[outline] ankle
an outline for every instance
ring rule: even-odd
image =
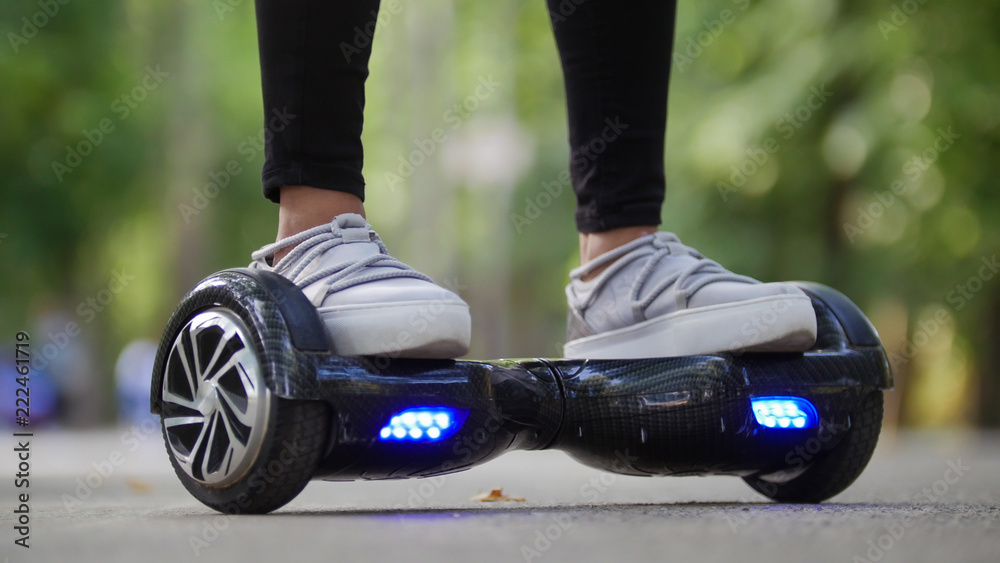
[[[279,219],[276,240],[280,240],[317,226],[329,223],[335,216],[347,213],[355,213],[365,217],[365,212],[362,200],[353,194],[299,185],[300,186],[283,186],[280,190]],[[272,259],[274,264],[295,247],[291,245],[276,252]]]
[[[637,239],[657,232],[657,226],[631,226],[595,233],[580,233],[580,257],[581,265],[589,262],[599,256],[614,249],[629,243]],[[612,261],[590,272],[581,279],[587,281],[597,276],[615,261]]]

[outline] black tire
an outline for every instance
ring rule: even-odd
[[[325,404],[313,401],[298,401],[276,398],[273,405],[272,415],[266,438],[256,461],[245,477],[229,486],[218,488],[206,486],[190,477],[180,466],[167,445],[167,450],[172,466],[185,488],[198,500],[210,508],[229,514],[264,514],[280,508],[295,498],[309,482],[319,462],[324,447],[328,417]],[[165,444],[168,439],[164,430]]]
[[[775,501],[785,503],[819,503],[841,493],[858,478],[869,462],[877,444],[883,417],[883,395],[880,390],[866,394],[851,416],[852,425],[847,433],[835,447],[817,457],[803,473],[785,482],[770,481],[758,475],[743,478],[754,490]]]
[[[181,315],[161,343],[163,362],[159,393],[161,429],[172,466],[185,488],[200,502],[218,511],[233,514],[259,514],[275,510],[293,499],[312,478],[325,449],[328,424],[327,407],[323,402],[285,399],[272,392],[267,383],[273,369],[290,369],[287,363],[275,362],[263,344],[262,332],[274,339],[268,328],[257,323],[251,310],[229,295],[216,295],[212,300],[196,292],[187,302],[193,312]]]

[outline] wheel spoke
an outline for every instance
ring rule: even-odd
[[[166,389],[163,390],[162,397],[163,401],[177,405],[192,410],[197,410],[197,406],[195,401],[189,400]]]
[[[218,308],[205,311],[192,318],[178,336],[171,353],[179,356],[179,361],[165,373],[161,396],[163,403],[172,406],[172,410],[165,408],[162,417],[164,430],[169,434],[168,446],[178,464],[190,477],[205,485],[226,486],[243,477],[253,464],[265,437],[272,396],[263,381],[264,374],[248,329],[239,317],[228,310]],[[192,398],[186,398],[184,382],[191,388]]]
[[[257,392],[257,383],[252,376],[248,373],[246,369],[237,369],[238,373],[242,384],[243,384],[244,389],[248,396],[253,393]]]
[[[210,425],[205,425],[211,427],[207,440],[202,446],[201,465],[200,469],[203,476],[208,476],[213,473],[210,469],[211,454],[217,436],[220,431],[218,421],[221,415],[218,411],[213,413]]]
[[[191,334],[189,328],[186,328],[181,334],[173,349],[173,353],[176,353],[180,360],[188,386],[193,397],[197,392],[197,376],[195,372],[196,368],[192,369],[192,367],[189,363],[186,346],[190,345]]]
[[[194,374],[193,372],[195,387],[192,388],[197,392],[197,386],[203,378],[203,373],[201,363],[199,360],[199,354],[198,343],[194,329],[192,326],[187,332],[191,354],[192,362],[194,365]]]
[[[243,359],[239,357],[239,352],[231,357],[221,366],[217,369],[210,372],[206,371],[207,375],[204,379],[204,381],[214,381],[220,376],[224,374],[231,368],[242,363]]]
[[[224,427],[229,439],[229,445],[227,453],[233,455],[233,456],[240,455],[246,450],[246,438],[241,438],[232,426],[232,422],[224,415],[220,411],[220,416],[223,422]]]
[[[223,337],[219,339],[214,350],[211,358],[203,370],[203,380],[208,381],[214,378],[213,371],[213,367],[219,359],[231,338],[239,338],[234,327],[233,327],[223,333]],[[224,372],[225,366],[214,372],[217,375]],[[235,357],[230,357],[227,364],[232,363]]]
[[[169,429],[178,426],[198,424],[203,424],[205,421],[204,417],[198,416],[185,416],[181,417],[175,417],[165,418],[163,422],[165,428]]]
[[[237,421],[244,426],[249,427],[253,425],[253,419],[256,414],[251,404],[247,403],[247,405],[241,409],[234,401],[229,391],[221,387],[217,388],[218,394],[229,408],[227,409],[219,409],[225,412],[231,412]]]
[[[194,461],[197,458],[210,424],[210,420],[202,420],[204,422],[199,430],[199,433],[196,439],[189,449],[189,453],[185,454],[178,452],[175,448],[171,448],[177,461],[185,470],[190,475],[195,476],[193,471]]]

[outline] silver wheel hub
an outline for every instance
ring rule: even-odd
[[[176,337],[167,361],[162,390],[163,413],[162,420],[169,450],[182,470],[193,479],[205,485],[221,487],[230,485],[244,476],[257,458],[266,432],[271,395],[264,381],[264,375],[249,331],[240,318],[230,311],[216,308],[201,313],[192,318]]]

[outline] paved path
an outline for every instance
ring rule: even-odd
[[[1000,434],[914,433],[884,438],[869,469],[852,488],[825,505],[793,506],[767,503],[736,477],[646,479],[610,475],[583,467],[559,452],[515,452],[472,471],[432,480],[368,483],[312,483],[294,502],[273,515],[231,518],[209,511],[190,497],[172,474],[158,433],[138,431],[122,438],[123,431],[91,433],[39,433],[31,441],[30,551],[13,545],[15,445],[8,434],[1,439],[0,554],[12,561],[241,561],[617,561],[640,560],[701,561],[1000,561]],[[498,488],[527,501],[489,504],[470,500],[475,494]],[[115,466],[108,478],[99,477],[95,467]]]

